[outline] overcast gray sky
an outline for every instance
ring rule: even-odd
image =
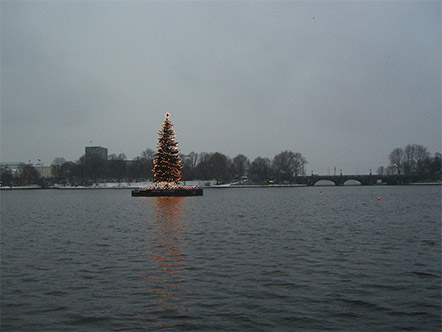
[[[233,157],[242,152],[252,160],[258,156],[271,158],[283,150],[299,151],[308,159],[307,171],[323,174],[336,167],[347,173],[368,173],[369,169],[388,164],[387,157],[394,148],[412,144],[423,144],[432,153],[441,151],[441,3],[437,1],[396,1],[311,2],[289,1],[152,2],[86,1],[77,2],[1,1],[1,161],[42,161],[49,166],[56,156],[75,161],[84,153],[84,147],[91,144],[107,147],[110,153],[125,153],[130,160],[147,148],[156,149],[157,137],[166,112],[170,112],[182,152],[221,152]]]

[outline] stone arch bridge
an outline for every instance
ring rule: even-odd
[[[310,176],[297,177],[297,183],[301,184],[305,184],[308,186],[314,186],[317,182],[325,180],[333,182],[336,186],[340,186],[344,185],[347,181],[352,180],[358,181],[361,185],[365,185],[384,184],[391,185],[408,184],[414,182],[418,180],[418,176],[408,175],[314,175]]]

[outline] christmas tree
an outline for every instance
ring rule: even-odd
[[[182,166],[179,154],[178,143],[176,140],[176,133],[169,119],[170,114],[166,112],[166,119],[163,124],[162,129],[159,134],[157,153],[155,154],[153,171],[154,175],[154,181],[156,184],[161,183],[165,183],[168,188],[170,183],[178,184],[181,179],[181,172]]]
[[[165,184],[163,186],[147,187],[141,187],[132,191],[132,197],[165,197],[188,196],[203,196],[203,189],[195,186],[178,185],[181,178],[181,172],[182,166],[179,154],[178,143],[176,140],[176,134],[171,122],[169,121],[170,114],[166,112],[166,119],[163,124],[162,129],[159,133],[157,153],[155,155],[153,163],[154,182],[157,184],[161,183]],[[177,184],[171,187],[170,184]]]

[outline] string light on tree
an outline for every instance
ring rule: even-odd
[[[157,151],[154,158],[153,167],[154,181],[156,185],[155,187],[141,187],[132,191],[132,196],[137,197],[156,197],[161,196],[165,197],[178,196],[203,196],[203,189],[196,186],[187,186],[179,185],[181,178],[182,165],[179,154],[178,143],[176,140],[176,133],[169,119],[170,114],[166,113],[166,118],[159,133]],[[163,184],[159,186],[158,184]]]
[[[176,140],[176,133],[169,119],[171,113],[166,113],[166,118],[162,126],[162,129],[159,133],[157,152],[153,161],[154,165],[153,169],[154,177],[154,182],[157,184],[164,183],[164,187],[168,187],[172,184],[178,184],[181,179],[182,164],[179,155],[178,143]]]

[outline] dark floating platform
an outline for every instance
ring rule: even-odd
[[[203,196],[203,189],[196,187],[192,188],[178,187],[175,188],[146,188],[134,189],[132,192],[132,197],[172,197],[193,196]]]

